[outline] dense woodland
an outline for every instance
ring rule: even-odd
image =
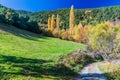
[[[88,24],[95,24],[103,22],[110,20],[113,20],[120,17],[120,12],[119,14],[120,10],[120,7],[119,6],[116,6],[112,7],[105,7],[101,8],[89,9],[75,9],[75,19],[76,17],[75,23],[78,24],[79,24],[80,20],[83,25]],[[43,24],[44,22],[46,25],[48,17],[52,15],[52,14],[56,15],[58,14],[60,15],[61,23],[62,23],[61,28],[68,28],[69,26],[69,13],[70,9],[57,9],[59,10],[49,11],[44,11],[33,13],[31,15],[31,19],[32,19]]]
[[[43,24],[47,24],[48,18],[49,17],[50,17],[53,13],[56,17],[58,13],[60,15],[60,19],[61,23],[60,28],[65,29],[69,27],[69,13],[70,9],[61,9],[50,11],[45,11],[35,12],[31,12],[20,10],[15,10],[5,7],[1,5],[0,6],[0,20],[1,20],[0,22],[11,24],[23,29],[25,29],[31,31],[38,32],[38,23]],[[95,26],[95,24],[111,20],[118,19],[120,18],[120,8],[119,6],[116,6],[112,7],[107,7],[91,9],[75,9],[75,19],[76,17],[75,23],[78,24],[79,24],[80,21],[81,23],[81,24],[85,25],[90,24],[94,24]],[[43,25],[39,25],[39,27],[44,27]]]

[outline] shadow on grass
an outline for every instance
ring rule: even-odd
[[[25,76],[38,77],[42,77],[43,75],[46,76],[51,76],[63,79],[66,79],[66,77],[72,76],[76,74],[76,73],[69,68],[64,65],[60,64],[51,64],[52,61],[50,61],[39,59],[33,59],[18,57],[13,56],[9,56],[1,55],[0,58],[0,64],[1,74],[2,72],[4,76],[4,74],[7,75],[13,75],[17,76],[18,75]],[[7,66],[5,65],[8,65],[8,68],[6,69]],[[3,76],[1,75],[0,75],[1,78]]]
[[[47,37],[42,36],[39,34],[34,33],[20,29],[17,28],[9,25],[4,24],[0,24],[0,30],[2,30],[10,33],[16,36],[22,37],[30,40],[39,41],[38,38],[47,39]]]

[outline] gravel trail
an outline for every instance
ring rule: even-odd
[[[95,63],[91,64],[83,68],[83,69],[79,74],[77,78],[73,80],[106,80],[106,79],[103,73],[99,70],[98,65],[98,63]]]

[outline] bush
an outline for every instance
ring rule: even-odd
[[[118,36],[120,35],[119,31],[120,29],[117,25],[114,26],[110,26],[112,25],[108,22],[105,23],[97,24],[96,26],[92,26],[88,27],[88,28],[87,32],[89,40],[88,44],[95,52],[99,52],[103,57],[106,61],[107,58],[107,60],[112,59],[115,55],[116,50],[118,54],[120,52],[119,47],[120,47],[119,45],[120,41],[119,43],[120,40]]]

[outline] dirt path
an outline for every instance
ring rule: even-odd
[[[94,63],[92,64],[91,64],[83,68],[83,69],[75,80],[106,80],[106,78],[105,77],[99,69],[97,65],[99,63]]]

